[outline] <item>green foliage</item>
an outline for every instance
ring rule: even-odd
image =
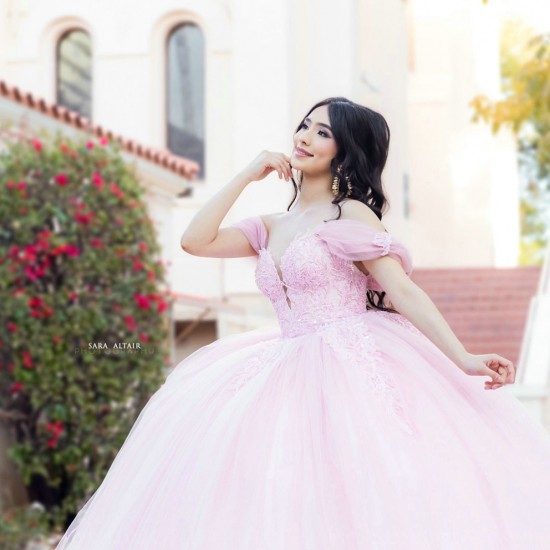
[[[133,169],[125,165],[118,146],[83,140],[76,142],[58,135],[52,138],[45,135],[40,139],[8,140],[0,157],[0,322],[0,416],[8,422],[16,442],[8,453],[19,469],[31,498],[45,504],[54,527],[61,527],[99,485],[142,408],[163,381],[168,330],[166,311],[170,304],[154,228],[141,198],[143,193]]]
[[[474,98],[471,104],[474,110],[473,120],[490,123],[494,134],[503,127],[510,128],[517,136],[518,144],[520,176],[522,181],[520,213],[522,228],[520,264],[538,264],[542,262],[544,251],[549,241],[550,219],[550,34],[535,36],[531,30],[510,20],[503,28],[501,52],[501,70],[503,98],[495,101],[481,95]]]
[[[43,539],[49,532],[49,522],[44,507],[34,502],[31,506],[15,508],[0,514],[0,550],[23,550],[27,547],[27,543],[32,540]]]

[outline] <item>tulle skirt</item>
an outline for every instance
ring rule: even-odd
[[[83,506],[58,545],[57,550],[455,550],[546,550],[550,548],[550,436],[508,389],[484,390],[484,378],[464,374],[423,335],[400,316],[369,311],[295,338],[282,338],[279,328],[265,328],[222,338],[194,352],[175,366],[141,412],[98,490]]]

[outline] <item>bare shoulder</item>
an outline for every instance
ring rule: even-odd
[[[369,206],[359,200],[351,199],[347,199],[341,203],[342,213],[341,219],[348,219],[360,221],[380,231],[385,231],[385,228],[377,216]]]
[[[285,212],[278,212],[276,213],[272,213],[259,215],[259,216],[264,224],[268,231],[271,231],[271,227],[273,222],[278,219],[285,214],[287,213]]]

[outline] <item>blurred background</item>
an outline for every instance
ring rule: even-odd
[[[255,258],[223,259],[193,257],[180,249],[179,238],[196,211],[263,149],[291,153],[293,129],[315,101],[339,94],[377,110],[387,118],[392,134],[389,160],[383,178],[391,205],[384,220],[390,231],[410,248],[415,266],[414,279],[432,297],[470,352],[498,352],[520,365],[517,384],[511,390],[550,431],[549,379],[550,363],[550,315],[548,241],[550,222],[550,6],[546,0],[265,0],[99,0],[93,3],[82,0],[0,0],[0,121],[15,123],[29,135],[42,129],[107,138],[122,145],[126,161],[136,167],[156,231],[172,295],[168,351],[173,365],[196,349],[225,335],[276,323],[271,305],[254,284]],[[294,188],[275,176],[250,184],[232,208],[222,226],[251,215],[287,210]]]

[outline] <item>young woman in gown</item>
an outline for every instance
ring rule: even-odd
[[[175,366],[140,414],[99,488],[78,513],[58,546],[58,550],[544,550],[550,549],[550,435],[503,386],[514,383],[516,370],[510,361],[493,353],[474,355],[466,350],[426,294],[408,278],[412,262],[406,249],[386,231],[380,220],[386,201],[380,181],[389,147],[389,130],[382,115],[342,98],[330,98],[315,105],[298,125],[292,155],[264,151],[205,204],[188,226],[180,243],[187,253],[207,257],[257,256],[255,282],[272,303],[280,325],[227,336],[197,350]],[[219,225],[246,186],[274,172],[294,185],[297,199],[287,212],[246,218],[226,228]],[[298,170],[299,193],[291,169]]]

